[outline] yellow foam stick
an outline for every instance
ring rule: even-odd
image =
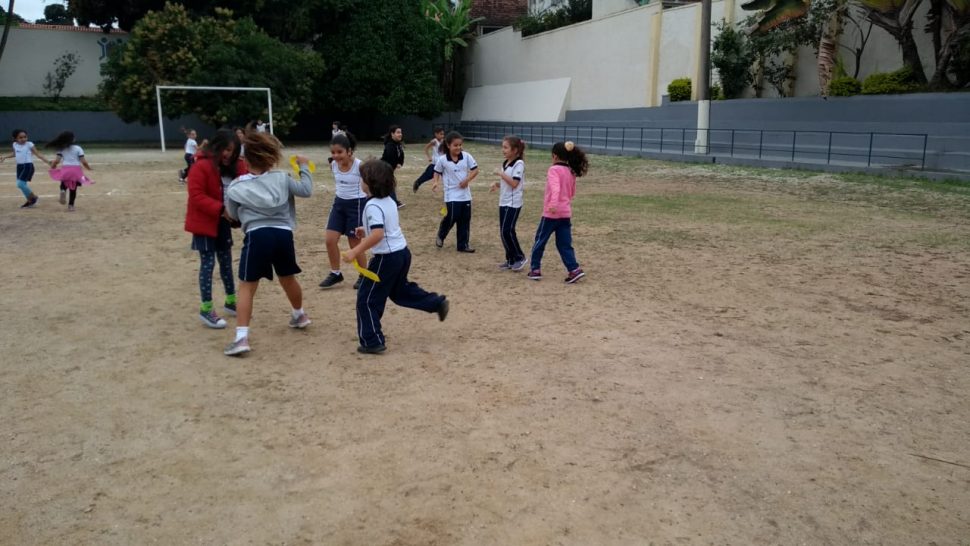
[[[360,266],[358,262],[355,259],[352,263],[359,274],[375,282],[380,282],[379,276],[375,273],[371,271]]]
[[[443,206],[440,210],[440,213],[442,217],[447,216],[447,206]]]
[[[289,162],[294,171],[298,175],[299,173],[299,166],[297,162],[297,157],[294,155],[289,157]],[[316,168],[314,162],[310,161],[308,163],[308,169],[311,174],[315,172]]]

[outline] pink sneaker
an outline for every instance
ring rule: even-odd
[[[526,275],[528,279],[534,280],[536,281],[541,280],[542,276],[541,271],[538,269],[533,269]]]
[[[572,284],[576,282],[581,278],[585,276],[585,274],[581,268],[576,268],[575,270],[571,271],[565,279],[564,282],[568,284]]]

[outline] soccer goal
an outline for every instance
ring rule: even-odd
[[[268,106],[268,114],[269,130],[271,134],[274,128],[273,119],[273,111],[271,93],[271,89],[267,87],[232,87],[210,86],[155,86],[158,114],[158,123],[160,135],[161,148],[162,152],[166,151],[163,120],[164,120],[161,99],[161,91],[166,90],[210,91],[236,91],[259,92],[265,92]]]

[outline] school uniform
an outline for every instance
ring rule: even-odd
[[[392,139],[388,138],[385,142],[381,160],[390,165],[395,171],[398,166],[403,167],[405,157],[403,144]],[[390,196],[399,207],[403,204],[397,199],[396,188],[391,192]]]
[[[12,143],[16,162],[16,179],[18,188],[29,202],[33,194],[28,185],[35,173],[35,170],[32,157],[35,146],[33,142],[28,141],[22,145],[17,142]]]
[[[367,196],[361,189],[360,160],[355,158],[352,163],[351,168],[346,172],[341,171],[336,161],[330,164],[335,182],[335,198],[328,219],[326,229],[351,237],[356,237],[355,229],[361,225],[361,216],[363,208],[367,200]]]
[[[435,165],[435,172],[442,177],[444,198],[446,213],[440,224],[437,236],[437,242],[443,243],[452,227],[457,223],[457,251],[469,251],[472,194],[469,187],[462,188],[458,186],[468,176],[470,172],[478,168],[477,163],[470,153],[462,151],[456,160],[451,159],[450,154],[443,154]]]
[[[196,139],[188,138],[184,146],[184,159],[186,163],[186,168],[179,173],[180,179],[184,180],[187,176],[188,172],[194,163],[195,161],[195,156],[198,150],[198,145]]]
[[[412,258],[400,226],[397,206],[391,197],[372,198],[366,202],[363,213],[363,226],[368,236],[374,229],[384,229],[384,239],[370,249],[373,255],[367,268],[381,278],[379,283],[365,277],[357,293],[357,320],[360,348],[375,348],[384,346],[385,338],[380,324],[388,298],[397,305],[430,313],[439,312],[445,303],[445,296],[425,291],[418,284],[407,280]]]
[[[431,161],[428,165],[425,170],[413,184],[413,190],[416,192],[421,185],[426,182],[433,179],[435,166],[439,158],[443,155],[440,151],[441,142],[433,138],[431,142],[432,146]]]
[[[499,208],[499,218],[500,234],[506,257],[506,264],[511,265],[524,259],[524,253],[519,243],[516,232],[516,224],[522,208],[525,182],[524,173],[524,162],[521,158],[510,162],[506,160],[503,164],[504,174],[519,183],[514,189],[502,179],[500,183]]]

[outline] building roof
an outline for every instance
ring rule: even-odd
[[[128,34],[127,32],[117,29],[110,29],[110,33],[106,33],[99,27],[85,27],[69,25],[57,25],[43,24],[21,23],[14,28],[30,30],[47,30],[73,32],[112,34]]]

